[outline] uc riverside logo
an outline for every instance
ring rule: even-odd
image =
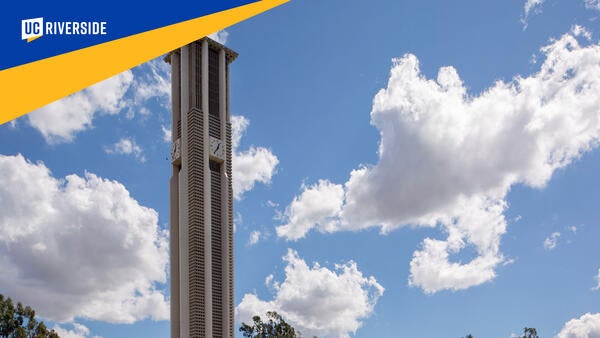
[[[39,18],[26,19],[21,21],[21,39],[30,42],[45,35],[106,35],[106,22],[102,21],[84,21],[80,22],[76,21],[48,21],[44,23],[44,19],[41,17]]]

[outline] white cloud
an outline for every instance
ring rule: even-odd
[[[231,115],[232,135],[232,146],[235,150],[239,147],[241,139],[250,123],[250,122],[246,117],[239,115]]]
[[[132,118],[136,112],[145,115],[150,113],[146,107],[147,102],[155,100],[166,110],[170,112],[171,80],[171,72],[170,65],[165,62],[161,56],[148,62],[136,68],[134,80],[132,87],[132,97],[128,101],[129,108],[128,113],[128,117]]]
[[[559,236],[560,238],[560,233],[558,232],[553,232],[549,237],[545,238],[544,242],[543,243],[545,249],[548,250],[552,250],[556,247]]]
[[[233,182],[234,196],[237,200],[241,199],[244,193],[253,189],[255,183],[259,182],[265,184],[269,184],[279,162],[278,158],[268,149],[263,147],[257,147],[251,146],[248,150],[239,152],[236,151],[233,155]]]
[[[132,155],[141,162],[145,162],[145,156],[143,155],[143,151],[139,145],[135,141],[133,138],[122,138],[110,147],[105,148],[105,152],[109,154]]]
[[[172,133],[171,129],[168,128],[163,125],[161,127],[163,134],[163,141],[169,143],[171,142],[172,138],[171,132]]]
[[[545,0],[526,0],[524,7],[524,12],[526,17],[530,12],[530,11],[541,6]]]
[[[242,224],[243,224],[243,215],[241,213],[237,212],[236,212],[234,216],[234,232],[236,231],[236,227]]]
[[[88,88],[45,106],[27,115],[29,123],[40,132],[49,143],[69,142],[73,140],[76,133],[92,127],[92,120],[99,114],[106,114],[113,115],[118,113],[126,106],[123,97],[134,81],[132,71],[125,71],[106,80],[98,83]]]
[[[557,338],[600,338],[600,313],[590,314],[592,313],[586,313],[579,318],[570,320],[564,325],[562,329],[556,337]]]
[[[538,14],[541,12],[541,7],[545,0],[526,0],[524,7],[524,13],[521,21],[525,30],[527,27],[527,21],[530,13],[533,11],[533,13]],[[584,0],[585,7],[588,9],[599,10],[600,12],[600,0]]]
[[[570,226],[569,225],[568,230],[575,234],[577,231],[577,227],[575,226]]]
[[[579,25],[573,25],[571,28],[571,32],[576,36],[581,36],[590,41],[592,40],[592,33],[584,27],[583,27]]]
[[[287,212],[277,234],[290,239],[302,238],[310,229],[324,230],[322,224],[327,224],[326,231],[359,230],[377,226],[385,233],[403,226],[442,226],[449,236],[444,240],[426,239],[412,259],[410,283],[431,292],[447,289],[459,289],[483,283],[495,277],[495,268],[505,260],[499,250],[500,240],[506,229],[504,210],[508,207],[505,198],[512,185],[522,184],[535,188],[544,187],[557,169],[563,168],[600,144],[600,45],[581,46],[576,38],[581,31],[564,35],[540,50],[545,57],[538,72],[528,77],[516,76],[509,84],[499,80],[479,95],[470,95],[454,67],[441,67],[436,80],[428,79],[420,72],[418,58],[409,54],[394,61],[388,85],[374,97],[370,122],[380,131],[379,160],[375,165],[361,167],[351,172],[349,180],[343,185],[344,192],[341,213],[334,207],[315,216],[315,211],[308,208],[295,208],[303,196],[295,198],[287,209],[299,212]],[[470,245],[474,246],[478,256],[469,263],[452,263],[449,256]],[[337,206],[340,202],[339,194],[332,194],[325,188],[318,198],[328,205]]]
[[[249,124],[249,120],[242,116],[231,116],[232,129],[233,167],[233,184],[234,196],[237,200],[241,199],[244,193],[252,189],[257,181],[264,184],[269,184],[279,162],[278,158],[268,148],[251,146],[247,151],[239,151],[240,140]]]
[[[542,10],[540,8],[543,3],[546,0],[526,0],[524,7],[524,15],[521,21],[526,29],[527,25],[527,20],[529,15],[532,10],[536,13],[537,13]]]
[[[87,173],[82,177],[73,174],[60,179],[52,176],[48,168],[42,163],[32,164],[19,155],[13,156],[0,155],[0,175],[3,179],[0,185],[0,272],[0,286],[4,292],[35,308],[40,316],[59,322],[70,321],[77,317],[110,322],[130,323],[147,318],[158,320],[169,319],[169,305],[158,285],[165,285],[168,259],[168,233],[158,227],[158,216],[155,210],[139,205],[122,184]]]
[[[262,236],[262,235],[261,231],[255,230],[250,233],[250,234],[247,245],[250,246],[252,246],[258,243]]]
[[[340,212],[343,204],[344,190],[342,185],[334,184],[326,180],[320,180],[318,183],[311,186],[302,186],[302,192],[299,196],[295,197],[291,204],[287,207],[283,215],[284,219],[287,220],[287,224],[279,226],[276,229],[278,236],[283,237],[289,240],[296,240],[304,237],[311,228],[315,228],[321,232],[331,232],[337,230],[338,226]]]
[[[226,30],[221,30],[214,33],[208,35],[208,37],[221,44],[225,45],[227,42],[227,41],[229,34]]]
[[[311,336],[348,337],[359,329],[363,325],[361,320],[370,316],[378,299],[383,294],[384,289],[373,276],[367,278],[359,271],[355,262],[351,261],[344,264],[336,265],[334,272],[315,263],[311,268],[298,256],[297,252],[290,249],[283,259],[287,264],[285,271],[286,276],[284,281],[280,283],[273,281],[273,277],[267,277],[266,281],[277,293],[271,301],[263,301],[254,294],[245,294],[241,302],[236,309],[236,317],[238,321],[249,323],[253,315],[259,314],[263,316],[268,311],[276,311],[281,315],[305,336]]]
[[[468,200],[462,200],[454,216],[439,220],[446,228],[448,235],[447,240],[439,240],[427,238],[423,241],[421,249],[414,253],[410,266],[409,285],[421,287],[426,293],[434,293],[443,289],[458,290],[464,289],[481,284],[495,277],[495,267],[505,261],[499,249],[499,241],[506,228],[506,222],[503,212],[506,207],[505,203],[497,200],[482,198],[473,198]],[[457,253],[468,245],[475,247],[478,256],[467,263],[450,262],[450,254]]]
[[[531,55],[530,62],[532,64],[536,64],[537,62],[537,56],[535,53]]]
[[[273,278],[274,280],[274,276],[273,274],[269,274],[265,279],[265,285],[269,287],[274,285]]]
[[[62,338],[87,338],[91,337],[89,329],[85,326],[81,324],[77,323],[72,324],[73,329],[69,330],[59,325],[54,325],[53,330]],[[98,336],[93,336],[93,338],[103,338]]]
[[[600,12],[600,0],[585,0],[585,4],[586,8],[591,9],[599,10]]]
[[[127,118],[135,117],[135,113],[150,114],[146,104],[151,100],[157,100],[166,110],[170,101],[170,68],[161,58],[157,58],[134,69],[126,71],[43,107],[27,115],[28,123],[40,132],[48,143],[60,143],[73,141],[77,133],[92,128],[94,119],[101,115],[115,115],[125,110]]]

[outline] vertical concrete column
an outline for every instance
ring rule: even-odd
[[[221,140],[225,146],[227,143],[227,111],[226,68],[226,58],[225,49],[220,49],[219,54],[219,98],[221,129]],[[224,277],[229,276],[230,267],[229,266],[229,208],[223,207],[221,210],[222,227],[221,232],[222,236],[221,241],[221,251],[223,256],[222,263],[222,271]],[[223,319],[222,321],[224,337],[228,337],[230,332],[229,324],[230,322],[230,315],[229,311],[230,303],[230,291],[229,278],[223,278],[222,283],[222,309]],[[221,177],[226,178],[221,181],[221,206],[228,206],[229,194],[228,184],[229,178],[227,174],[227,165],[231,164],[226,162],[221,167]]]
[[[225,50],[221,49],[219,52],[219,102],[220,110],[221,132],[221,137],[223,142],[226,134],[227,112],[227,105],[226,78],[225,74],[226,64],[226,59]]]
[[[170,181],[170,300],[171,304],[170,309],[171,338],[180,338],[180,299],[179,252],[179,173],[180,169],[178,165],[172,163],[172,175]],[[175,51],[170,54],[171,70],[172,108],[172,128],[171,132],[173,145],[177,141],[178,137],[177,127],[180,122],[181,115],[180,106],[180,58],[179,51]]]
[[[212,319],[213,315],[212,306],[212,254],[211,250],[212,246],[211,233],[211,185],[210,180],[211,176],[209,166],[210,141],[208,131],[204,135],[205,154],[204,179],[204,198],[205,222],[204,235],[205,241],[204,245],[205,255],[205,307],[206,329],[206,337],[212,337]],[[208,65],[209,51],[208,40],[202,40],[202,57],[201,61],[202,83],[202,114],[204,114],[204,130],[209,131],[209,93],[208,89],[209,83],[209,69]]]
[[[188,215],[188,168],[189,164],[188,151],[188,112],[190,111],[189,100],[190,95],[189,86],[190,45],[187,45],[181,48],[180,77],[181,81],[180,89],[181,99],[180,103],[181,115],[181,130],[182,134],[181,151],[181,169],[179,175],[179,241],[180,277],[180,294],[184,296],[180,298],[180,326],[181,338],[189,338],[189,332],[190,317],[189,308],[189,255],[188,232],[189,228]]]
[[[232,169],[233,163],[232,134],[230,116],[230,90],[229,67],[229,60],[227,60],[225,69],[226,89],[226,125],[227,131],[226,136],[227,152],[226,156],[228,165],[227,171],[229,175],[227,179],[228,183],[227,193],[229,198],[228,201],[228,233],[229,239],[228,243],[229,247],[228,253],[229,257],[229,267],[228,274],[229,286],[228,290],[229,294],[229,307],[228,311],[229,317],[229,332],[230,336],[234,336],[235,327],[234,308],[235,304],[234,287],[234,234],[233,191],[232,182],[233,184],[233,173]]]

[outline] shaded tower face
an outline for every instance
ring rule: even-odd
[[[207,38],[203,38],[170,53],[166,59],[172,66],[172,176],[170,182],[170,222],[171,338],[204,337],[234,337],[233,279],[233,207],[231,149],[231,127],[229,109],[229,64],[238,56],[235,52]]]

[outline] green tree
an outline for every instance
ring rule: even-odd
[[[19,302],[15,308],[12,298],[6,298],[0,293],[0,337],[3,338],[59,338],[59,337],[54,330],[48,330],[43,322],[38,322],[35,316],[35,312],[30,306],[23,306],[23,304]]]
[[[249,325],[244,322],[238,330],[242,332],[244,337],[253,338],[301,338],[300,332],[298,332],[280,316],[277,312],[269,311],[266,315],[267,321],[263,322],[260,316],[257,315],[253,317],[253,325]]]
[[[519,338],[539,338],[539,337],[535,328],[531,328],[525,327],[524,330],[524,334]],[[472,338],[474,337],[470,334],[465,337],[462,338]]]
[[[522,337],[523,338],[539,338],[537,331],[535,328],[531,328],[525,327],[524,329],[524,333]]]

